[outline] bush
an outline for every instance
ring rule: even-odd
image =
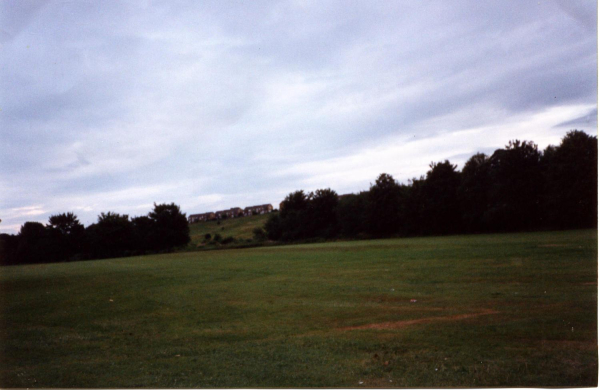
[[[262,228],[261,227],[257,227],[253,229],[253,234],[254,240],[261,242],[266,241],[267,239],[267,235],[266,231]]]
[[[226,245],[232,243],[236,241],[232,236],[227,236],[229,237],[224,238],[221,243],[224,245]]]
[[[205,234],[204,238],[206,239],[204,240],[210,241],[210,240],[212,237],[210,233],[206,233],[208,234]]]

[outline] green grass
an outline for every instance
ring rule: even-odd
[[[72,263],[0,268],[1,312],[0,387],[388,387],[597,386],[597,230],[577,231],[361,241],[186,253]]]
[[[215,234],[220,234],[223,238],[231,236],[238,240],[244,240],[253,238],[253,229],[257,227],[263,227],[270,214],[265,214],[263,215],[259,215],[235,218],[222,220],[220,224],[217,224],[217,221],[209,221],[190,224],[190,233],[191,241],[190,246],[195,247],[201,245],[207,233],[214,237]]]

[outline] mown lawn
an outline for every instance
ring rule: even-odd
[[[188,253],[60,264],[0,268],[1,312],[0,387],[378,387],[597,386],[597,230],[577,231],[361,241]]]

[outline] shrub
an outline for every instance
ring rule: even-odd
[[[253,229],[253,234],[254,240],[261,242],[265,241],[267,239],[267,235],[266,231],[262,228],[261,227],[257,227]]]
[[[232,236],[227,236],[229,237],[224,238],[221,243],[224,245],[232,243],[236,241]]]

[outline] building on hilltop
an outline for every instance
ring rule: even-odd
[[[262,205],[252,206],[247,207],[243,210],[243,214],[244,216],[248,216],[262,214],[268,213],[272,212],[273,208],[271,204],[266,204]]]
[[[206,212],[208,213],[196,214],[190,215],[188,218],[188,223],[194,223],[202,221],[215,220],[216,216],[214,212]]]
[[[216,217],[217,219],[230,218],[234,218],[239,216],[243,216],[243,212],[241,208],[239,207],[235,207],[227,210],[222,210],[215,212]]]
[[[234,207],[229,210],[231,213],[231,217],[236,217],[243,216],[243,210],[239,207]]]
[[[209,212],[201,214],[193,214],[188,217],[188,223],[192,224],[197,222],[214,220],[228,218],[233,218],[252,215],[270,213],[273,209],[272,204],[266,204],[264,205],[260,205],[247,207],[243,210],[239,207],[234,207],[230,209],[225,210],[221,210],[214,212]]]

